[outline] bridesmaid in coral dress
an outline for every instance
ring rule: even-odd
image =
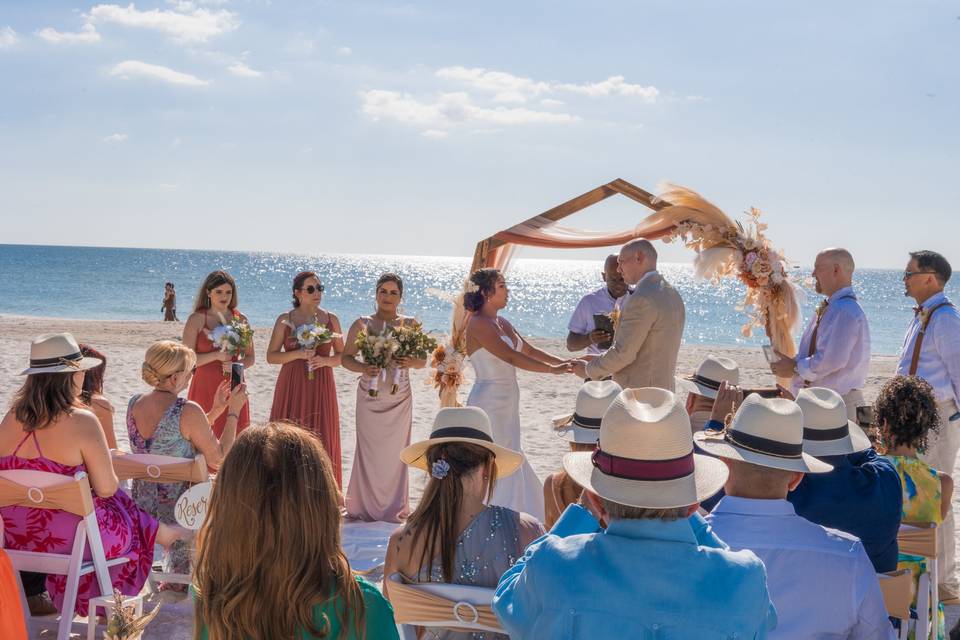
[[[268,348],[267,363],[282,365],[276,384],[270,417],[270,421],[290,421],[303,427],[319,436],[331,461],[338,488],[342,488],[340,432],[338,400],[332,368],[340,364],[343,341],[342,336],[313,350],[306,350],[299,345],[295,333],[296,327],[309,323],[325,326],[337,335],[342,331],[337,316],[319,307],[324,288],[317,274],[311,271],[305,271],[296,275],[293,281],[293,309],[277,317]]]
[[[246,370],[256,364],[253,343],[243,355],[233,356],[216,348],[208,336],[208,332],[235,317],[246,319],[237,309],[237,290],[235,281],[226,271],[218,270],[209,274],[199,289],[194,305],[194,310],[185,325],[182,339],[182,343],[197,353],[197,368],[188,391],[188,400],[197,402],[207,414],[213,409],[218,388],[225,377],[229,376],[231,362],[242,362]],[[248,403],[243,406],[238,416],[237,433],[250,424]],[[228,414],[221,414],[212,425],[215,436],[221,438]]]
[[[410,319],[397,313],[403,290],[402,280],[396,274],[384,273],[378,280],[376,290],[377,312],[371,316],[362,317],[354,322],[348,333],[342,358],[343,367],[361,374],[357,390],[356,425],[357,444],[346,499],[346,509],[351,518],[372,521],[398,522],[405,519],[409,513],[407,468],[399,457],[399,452],[410,444],[413,404],[407,369],[425,367],[426,359],[406,358],[395,362],[386,376],[378,367],[365,364],[359,358],[355,343],[357,335],[362,329],[377,334],[387,326],[397,326]],[[371,380],[381,377],[379,394],[372,398],[368,392]],[[400,371],[398,390],[393,394],[390,390],[394,368]]]

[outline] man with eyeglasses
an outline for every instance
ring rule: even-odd
[[[584,296],[577,305],[568,324],[567,348],[571,353],[586,349],[588,354],[598,355],[603,351],[599,345],[606,343],[607,347],[613,336],[602,329],[597,329],[594,315],[610,315],[623,301],[624,296],[628,293],[628,288],[618,268],[618,255],[609,255],[605,261],[602,275],[605,285],[595,291]]]
[[[957,455],[960,450],[960,411],[957,404],[960,399],[960,311],[944,296],[944,287],[951,277],[952,269],[946,258],[936,252],[924,250],[910,253],[910,259],[903,276],[905,296],[915,299],[914,317],[908,328],[900,354],[897,374],[917,376],[924,379],[933,387],[940,417],[940,431],[929,433],[927,450],[921,456],[926,463],[953,477]],[[940,557],[940,592],[943,600],[960,596],[955,564],[954,516],[952,508],[938,529],[942,553]]]

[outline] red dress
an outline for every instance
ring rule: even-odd
[[[212,408],[217,389],[225,377],[223,373],[223,364],[218,359],[197,368],[190,385],[188,392],[188,400],[195,401],[203,408],[204,412],[209,412]],[[198,333],[195,350],[198,355],[213,352],[217,350],[208,336],[206,323],[207,311],[204,310],[204,329]],[[240,411],[237,428],[237,433],[250,424],[249,409],[249,402],[246,402]],[[215,435],[220,439],[229,412],[225,409],[212,426]],[[233,313],[234,317],[240,317],[240,313],[234,309]],[[241,361],[240,357],[234,356],[232,361]]]
[[[332,367],[324,367],[314,370],[315,379],[309,380],[305,361],[297,359],[283,364],[277,380],[270,417],[271,421],[286,420],[300,425],[318,436],[331,460],[338,487],[342,486],[340,430],[338,401]],[[300,347],[290,328],[286,325],[283,347],[285,351],[297,351]],[[333,354],[333,343],[328,343],[317,348],[317,356],[329,356]],[[333,331],[332,325],[328,320],[327,327]]]

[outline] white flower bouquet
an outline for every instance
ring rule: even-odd
[[[237,357],[242,358],[252,343],[254,332],[245,319],[239,316],[234,316],[228,322],[220,313],[221,324],[206,333],[216,348],[229,354],[232,358]],[[225,375],[229,375],[228,363],[224,363]]]
[[[373,378],[370,382],[368,392],[370,397],[376,397],[379,392],[379,381],[381,377],[385,379],[387,367],[393,359],[400,346],[390,327],[386,327],[379,333],[369,333],[367,329],[363,329],[358,333],[355,344],[364,363],[371,366],[378,366],[381,370],[381,375]]]
[[[340,337],[340,334],[335,333],[325,325],[320,325],[316,323],[306,323],[296,327],[294,331],[294,336],[299,346],[308,351],[314,351],[320,346]],[[315,371],[308,363],[307,368],[308,380],[314,380],[316,376]]]
[[[393,356],[396,359],[406,358],[425,359],[430,356],[437,347],[437,342],[423,331],[420,321],[401,321],[399,326],[390,329],[399,346]],[[400,370],[395,368],[391,394],[395,394],[399,387]]]

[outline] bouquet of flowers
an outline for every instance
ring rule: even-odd
[[[113,598],[114,602],[104,635],[105,640],[131,640],[141,637],[148,623],[156,617],[160,609],[159,605],[147,614],[140,617],[136,617],[133,606],[125,606],[123,596],[118,589],[114,589]]]
[[[376,397],[379,392],[379,379],[386,376],[386,368],[393,359],[395,354],[399,348],[399,344],[390,327],[386,327],[379,333],[369,333],[367,329],[363,329],[358,333],[355,344],[365,364],[380,367],[381,375],[372,379],[368,388],[369,397]]]
[[[321,325],[314,323],[306,323],[295,328],[294,335],[300,347],[308,351],[313,351],[321,345],[328,343],[337,338],[341,337],[340,334],[335,333],[325,325]],[[314,380],[316,376],[313,368],[307,363],[307,368],[308,380]]]
[[[425,359],[437,348],[437,342],[423,331],[422,324],[416,321],[408,322],[402,322],[399,326],[390,329],[399,346],[394,354],[394,359],[406,358]],[[391,394],[395,394],[399,387],[400,369],[395,369]]]
[[[457,390],[463,381],[463,371],[466,354],[451,343],[439,345],[433,352],[431,366],[434,370],[434,387],[438,389],[438,393],[443,407],[459,406],[456,397]]]
[[[221,324],[206,333],[216,348],[229,354],[233,357],[243,357],[246,351],[252,343],[254,331],[245,319],[239,316],[233,316],[228,322],[220,313]],[[229,369],[224,362],[225,375],[229,375]]]

